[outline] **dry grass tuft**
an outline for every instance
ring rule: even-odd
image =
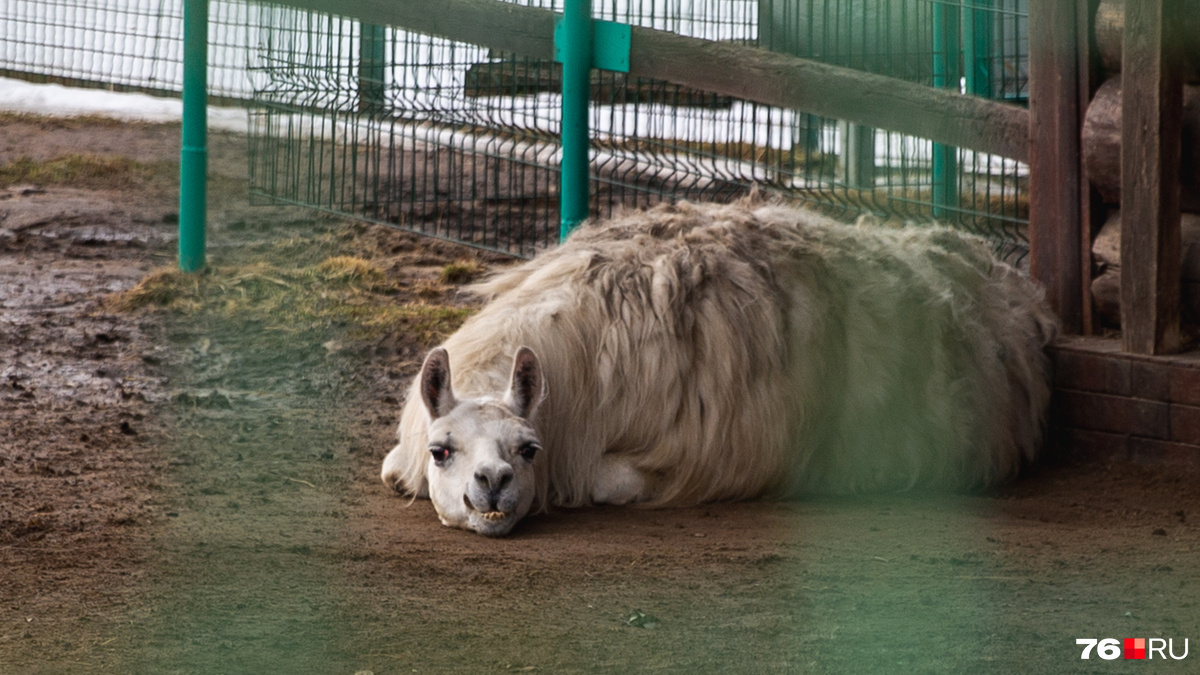
[[[385,274],[374,264],[361,258],[347,255],[340,255],[326,259],[317,265],[317,269],[326,281],[339,281],[350,284],[357,284],[372,287],[383,285],[386,279]]]
[[[443,266],[438,279],[440,283],[450,285],[458,285],[472,281],[486,270],[485,266],[478,260],[468,258],[464,258]]]
[[[371,262],[349,256],[335,256],[313,266],[285,268],[267,262],[211,267],[198,274],[187,274],[174,269],[160,269],[150,273],[136,287],[108,298],[107,307],[115,311],[129,312],[144,311],[177,313],[197,320],[256,327],[282,336],[308,334],[315,338],[335,332],[353,340],[373,340],[396,331],[406,331],[428,346],[450,335],[474,310],[470,308],[438,305],[419,298],[406,302],[397,298],[397,287]]]
[[[144,308],[167,309],[190,311],[198,308],[195,298],[199,296],[200,276],[188,274],[174,268],[163,268],[151,272],[134,287],[126,291],[109,296],[106,303],[110,309],[123,312],[133,312]]]
[[[24,156],[0,167],[0,187],[21,183],[29,183],[45,185],[70,185],[76,187],[125,188],[138,183],[145,183],[165,175],[174,176],[173,166],[167,167],[136,162],[125,157],[87,154],[70,154],[42,161]]]
[[[32,124],[44,129],[72,129],[111,128],[135,126],[144,127],[156,126],[169,127],[180,127],[179,122],[149,122],[138,120],[130,120],[97,114],[85,114],[69,116],[56,116],[14,111],[0,111],[0,124]]]
[[[427,301],[437,301],[445,297],[448,290],[447,286],[439,281],[433,280],[428,280],[424,281],[419,281],[413,284],[412,291],[416,296]]]

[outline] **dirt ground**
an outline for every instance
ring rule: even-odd
[[[493,540],[441,527],[427,501],[410,504],[384,490],[376,471],[392,440],[403,390],[424,352],[469,312],[455,285],[505,260],[377,227],[246,202],[245,138],[211,135],[210,270],[196,277],[173,273],[178,127],[0,116],[0,673],[409,673],[414,672],[1011,673],[1123,672],[1125,661],[1081,660],[1076,638],[1170,638],[1182,662],[1151,653],[1153,672],[1195,672],[1200,649],[1200,484],[1194,475],[1142,466],[1097,464],[1048,448],[1051,460],[993,494],[718,504],[692,509],[594,508],[529,518],[509,539]]]

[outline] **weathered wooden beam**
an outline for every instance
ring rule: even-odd
[[[1180,279],[1181,261],[1179,173],[1182,118],[1182,81],[1177,34],[1183,6],[1180,0],[1141,0],[1126,3],[1122,68],[1121,173],[1122,177],[1121,290],[1121,318],[1124,349],[1134,353],[1157,354],[1176,352],[1181,345],[1180,322]]]
[[[505,60],[476,63],[470,66],[465,74],[463,94],[470,97],[513,96],[529,96],[547,92],[560,92],[562,85],[562,65],[554,62],[517,60],[510,58]],[[610,105],[634,103],[716,109],[727,109],[731,107],[733,99],[697,89],[667,85],[642,78],[634,78],[619,72],[593,70],[590,79],[590,99],[595,102]]]
[[[630,74],[667,81],[771,105],[788,108],[926,138],[949,145],[991,153],[1023,161],[1028,159],[1028,111],[1019,107],[874,74],[736,44],[707,41],[655,30],[634,28]]]
[[[463,42],[490,47],[546,60],[554,60],[554,26],[556,14],[549,11],[489,0],[333,0],[282,0],[281,5],[346,17],[373,24],[386,25]]]
[[[630,75],[650,78],[762,103],[845,120],[926,138],[942,143],[1026,161],[1028,157],[1029,113],[1019,107],[887,77],[732,43],[708,41],[635,26],[632,37]],[[286,0],[289,6],[344,16],[369,23],[384,24],[542,59],[553,59],[554,12],[487,0]]]
[[[1086,292],[1081,275],[1081,185],[1079,91],[1077,9],[1074,1],[1052,0],[1030,0],[1029,13],[1038,20],[1029,22],[1030,72],[1030,273],[1044,288],[1051,305],[1057,312],[1067,333],[1080,333],[1083,327],[1083,304]]]

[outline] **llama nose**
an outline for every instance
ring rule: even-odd
[[[491,466],[482,468],[475,473],[475,479],[480,486],[492,493],[499,492],[509,485],[513,478],[513,469],[508,464],[501,466]]]

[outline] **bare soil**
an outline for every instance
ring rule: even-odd
[[[504,259],[390,230],[287,209],[247,206],[244,137],[211,136],[210,270],[193,278],[173,273],[178,127],[0,116],[0,673],[390,673],[435,672],[1003,673],[1117,672],[1123,663],[1081,658],[1076,638],[1172,638],[1176,655],[1189,640],[1187,660],[1154,659],[1154,672],[1194,672],[1200,655],[1200,481],[1179,469],[1098,463],[1049,447],[1047,461],[1010,486],[984,495],[890,495],[857,499],[717,504],[691,509],[592,508],[529,518],[509,539],[493,540],[440,527],[430,505],[389,495],[376,474],[391,443],[403,390],[424,352],[469,311],[454,284]],[[328,263],[338,255],[365,265],[362,275]]]

